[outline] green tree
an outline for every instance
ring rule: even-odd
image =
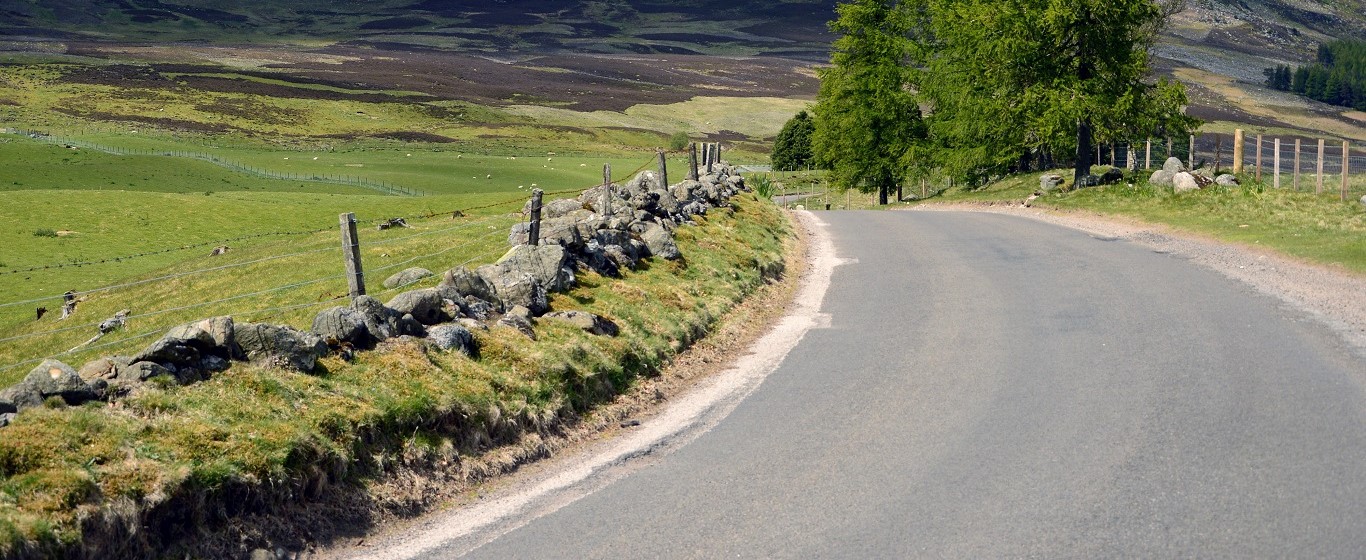
[[[787,171],[800,169],[813,163],[812,138],[815,128],[814,122],[806,111],[800,111],[784,125],[775,140],[771,158],[772,164],[776,170]]]
[[[671,136],[669,142],[669,149],[676,152],[686,150],[689,144],[690,140],[687,132],[679,131]]]
[[[1079,180],[1089,173],[1096,141],[1124,141],[1160,132],[1183,135],[1199,123],[1181,113],[1186,100],[1182,85],[1164,80],[1150,81],[1149,48],[1175,6],[1142,0],[932,0],[931,18],[934,43],[924,90],[932,105],[931,136],[946,149],[945,170],[962,177],[997,172],[1034,150],[1061,154],[1075,149],[1075,177]]]
[[[830,66],[817,70],[822,84],[813,110],[815,127],[812,143],[816,159],[828,168],[831,183],[840,189],[856,188],[863,192],[877,191],[879,204],[886,204],[890,190],[899,186],[906,176],[906,158],[914,143],[925,135],[920,112],[913,88],[920,64],[912,34],[917,27],[916,9],[910,3],[893,0],[855,0],[837,6],[837,19],[830,24],[830,30],[840,36],[834,43]]]

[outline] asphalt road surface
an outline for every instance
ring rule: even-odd
[[[676,450],[646,459],[625,475],[564,504],[550,505],[473,549],[426,550],[427,557],[512,558],[831,558],[1366,557],[1366,359],[1326,328],[1271,298],[1176,257],[1017,217],[953,212],[821,212],[838,257],[857,260],[836,268],[821,307],[830,326],[810,331],[772,374],[720,423]]]

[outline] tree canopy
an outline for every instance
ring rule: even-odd
[[[1366,41],[1354,40],[1340,40],[1320,45],[1316,64],[1300,67],[1292,71],[1288,65],[1280,65],[1263,71],[1267,78],[1266,85],[1274,89],[1289,91],[1323,102],[1366,111]]]
[[[822,85],[815,111],[815,146],[818,159],[831,167],[831,179],[838,185],[883,191],[910,175],[934,171],[975,185],[1014,169],[1030,168],[1033,161],[1074,162],[1077,180],[1089,173],[1094,142],[1120,142],[1154,136],[1185,135],[1199,123],[1183,113],[1186,95],[1181,84],[1152,78],[1149,50],[1166,20],[1177,8],[1170,0],[854,0],[840,5],[831,29],[839,34],[829,67],[820,72]]]
[[[776,170],[789,171],[803,168],[813,163],[812,136],[814,132],[815,126],[809,114],[805,111],[801,111],[784,125],[775,140],[771,158],[772,164]]]

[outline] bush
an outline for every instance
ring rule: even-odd
[[[34,231],[33,234],[36,237],[48,237],[55,238],[59,236],[56,231],[52,229],[48,228],[41,228]]]
[[[775,170],[784,171],[791,171],[800,169],[813,163],[812,137],[814,132],[814,123],[806,111],[801,111],[785,124],[776,138],[771,158],[772,164]]]
[[[686,149],[690,143],[690,139],[687,132],[680,131],[670,137],[669,148],[672,151],[682,151]]]

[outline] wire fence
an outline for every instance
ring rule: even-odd
[[[287,173],[273,171],[233,161],[210,153],[182,150],[142,149],[108,145],[59,135],[48,132],[15,128],[4,128],[7,132],[24,136],[37,141],[92,150],[115,155],[128,156],[154,156],[184,158],[206,162],[226,169],[256,177],[268,179],[345,185],[372,190],[383,194],[397,196],[425,196],[427,192],[380,181],[374,181],[363,177],[339,174]]]
[[[1161,168],[1167,158],[1176,157],[1187,166],[1225,170],[1233,169],[1235,162],[1235,135],[1227,133],[1200,133],[1184,139],[1156,139],[1126,143],[1102,144],[1097,147],[1097,164],[1124,168],[1149,169]],[[1249,134],[1244,136],[1243,157],[1242,162],[1244,169],[1256,172],[1259,162],[1263,169],[1269,171],[1276,160],[1278,140],[1282,172],[1292,172],[1297,169],[1302,173],[1317,172],[1319,159],[1318,145],[1322,141],[1324,145],[1322,160],[1324,174],[1341,175],[1343,168],[1345,144],[1348,174],[1366,174],[1366,151],[1343,140],[1290,135],[1278,136]]]
[[[333,239],[320,238],[277,253],[244,250],[235,262],[186,270],[171,269],[147,278],[132,278],[63,293],[0,303],[0,316],[6,316],[0,330],[0,374],[52,358],[83,357],[110,350],[124,350],[171,327],[208,316],[230,315],[240,319],[290,318],[301,321],[300,314],[312,308],[333,305],[348,296],[348,275],[343,272],[343,248]],[[499,241],[516,221],[506,212],[471,217],[471,212],[501,208],[520,212],[528,197],[523,193],[496,202],[448,211],[424,213],[383,232],[366,234],[363,246],[375,257],[394,260],[366,268],[367,277],[413,266],[450,265],[441,259],[455,256],[460,267],[496,257],[507,250]],[[125,328],[100,334],[74,347],[66,348],[97,332],[106,317],[123,308],[132,308],[125,318]],[[27,306],[67,304],[74,301],[74,314],[62,319],[32,313]],[[246,239],[270,236],[321,236],[338,226],[307,230],[250,234],[231,239]],[[216,242],[204,242],[128,256],[134,258],[206,246]],[[599,185],[543,193],[550,196],[578,194]],[[447,216],[456,223],[446,225],[424,220]],[[624,175],[629,177],[651,166],[653,159]],[[381,296],[404,289],[400,286],[371,294]],[[258,284],[252,278],[277,278],[277,282]],[[388,219],[376,218],[357,223],[378,223]],[[575,222],[563,227],[576,227],[582,224]]]

